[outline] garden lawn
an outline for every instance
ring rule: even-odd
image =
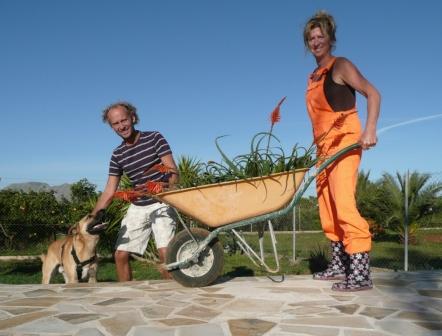
[[[327,264],[328,250],[328,242],[322,233],[296,233],[296,259],[293,263],[292,250],[292,233],[280,233],[276,235],[280,266],[280,274],[310,274],[323,268]],[[422,230],[418,232],[417,245],[409,245],[409,271],[420,270],[442,269],[442,230]],[[371,264],[373,268],[400,270],[404,270],[404,245],[400,244],[396,236],[392,235],[385,235],[382,241],[374,241],[371,256]],[[41,282],[41,261],[37,259],[25,261],[0,261],[0,283],[15,284],[36,284]],[[238,250],[225,253],[223,276],[230,277],[267,275],[268,274],[257,267],[243,254]],[[153,264],[135,260],[132,263],[133,275],[135,280],[147,280],[160,279],[160,275]],[[100,260],[97,277],[99,282],[109,282],[116,281],[115,266],[111,258],[104,258]],[[270,267],[275,267],[275,263],[272,259],[271,243],[268,234],[264,239],[266,256]],[[245,234],[246,239],[258,252],[258,239],[256,234]],[[228,235],[223,235],[221,239],[225,247],[232,244],[232,238]],[[55,283],[63,283],[62,275],[57,275],[53,279]]]

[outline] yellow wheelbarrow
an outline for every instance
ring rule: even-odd
[[[305,174],[312,167],[260,177],[207,185],[159,193],[154,197],[174,208],[180,221],[184,228],[169,243],[167,253],[166,268],[175,280],[184,286],[191,287],[201,287],[209,285],[217,279],[223,270],[224,260],[224,250],[218,239],[220,233],[231,231],[238,239],[238,244],[255,264],[258,264],[271,273],[279,272],[278,256],[276,249],[276,242],[271,219],[284,215],[293,209],[316,176],[335,161],[347,153],[359,147],[357,143],[341,150],[321,163],[314,173],[305,179]],[[248,245],[236,229],[259,222],[267,222],[273,247],[273,251],[276,262],[276,269],[272,269],[265,263],[262,251],[260,256]],[[189,228],[182,219],[179,212],[190,217],[212,229],[211,231],[200,228]]]

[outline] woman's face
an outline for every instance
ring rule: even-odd
[[[318,26],[317,28],[313,28],[310,32],[308,42],[309,49],[312,54],[317,58],[321,58],[329,54],[331,49],[331,46],[330,39],[322,33],[322,31]]]

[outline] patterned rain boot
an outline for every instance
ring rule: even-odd
[[[350,254],[350,262],[348,271],[346,279],[342,282],[336,283],[332,285],[332,290],[336,291],[347,292],[351,292],[365,290],[373,288],[373,284],[370,276],[369,261],[369,256],[368,252],[359,252],[361,253]]]
[[[348,254],[345,253],[343,243],[340,241],[331,241],[332,253],[332,258],[326,270],[321,272],[313,273],[313,279],[318,280],[345,280],[346,276],[346,266],[349,260]]]

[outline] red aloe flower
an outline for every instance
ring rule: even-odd
[[[280,113],[280,107],[286,98],[286,96],[279,101],[279,102],[275,108],[272,112],[270,116],[271,126],[269,133],[266,151],[267,154],[269,151],[270,142],[272,135],[273,128],[275,123],[279,122],[281,118]]]
[[[147,191],[152,194],[156,194],[162,192],[163,190],[163,182],[147,181],[146,186]]]
[[[172,173],[176,174],[176,170],[161,163],[160,164],[156,164],[147,170],[143,173],[145,175],[153,171],[157,171],[161,173],[167,174],[168,173]]]
[[[119,190],[114,193],[113,197],[116,198],[122,199],[124,201],[129,202],[135,200],[140,197],[144,195],[138,191],[132,190]]]
[[[281,118],[280,113],[280,107],[286,98],[287,97],[283,97],[272,112],[270,116],[271,125],[273,126],[275,123],[279,122]]]

